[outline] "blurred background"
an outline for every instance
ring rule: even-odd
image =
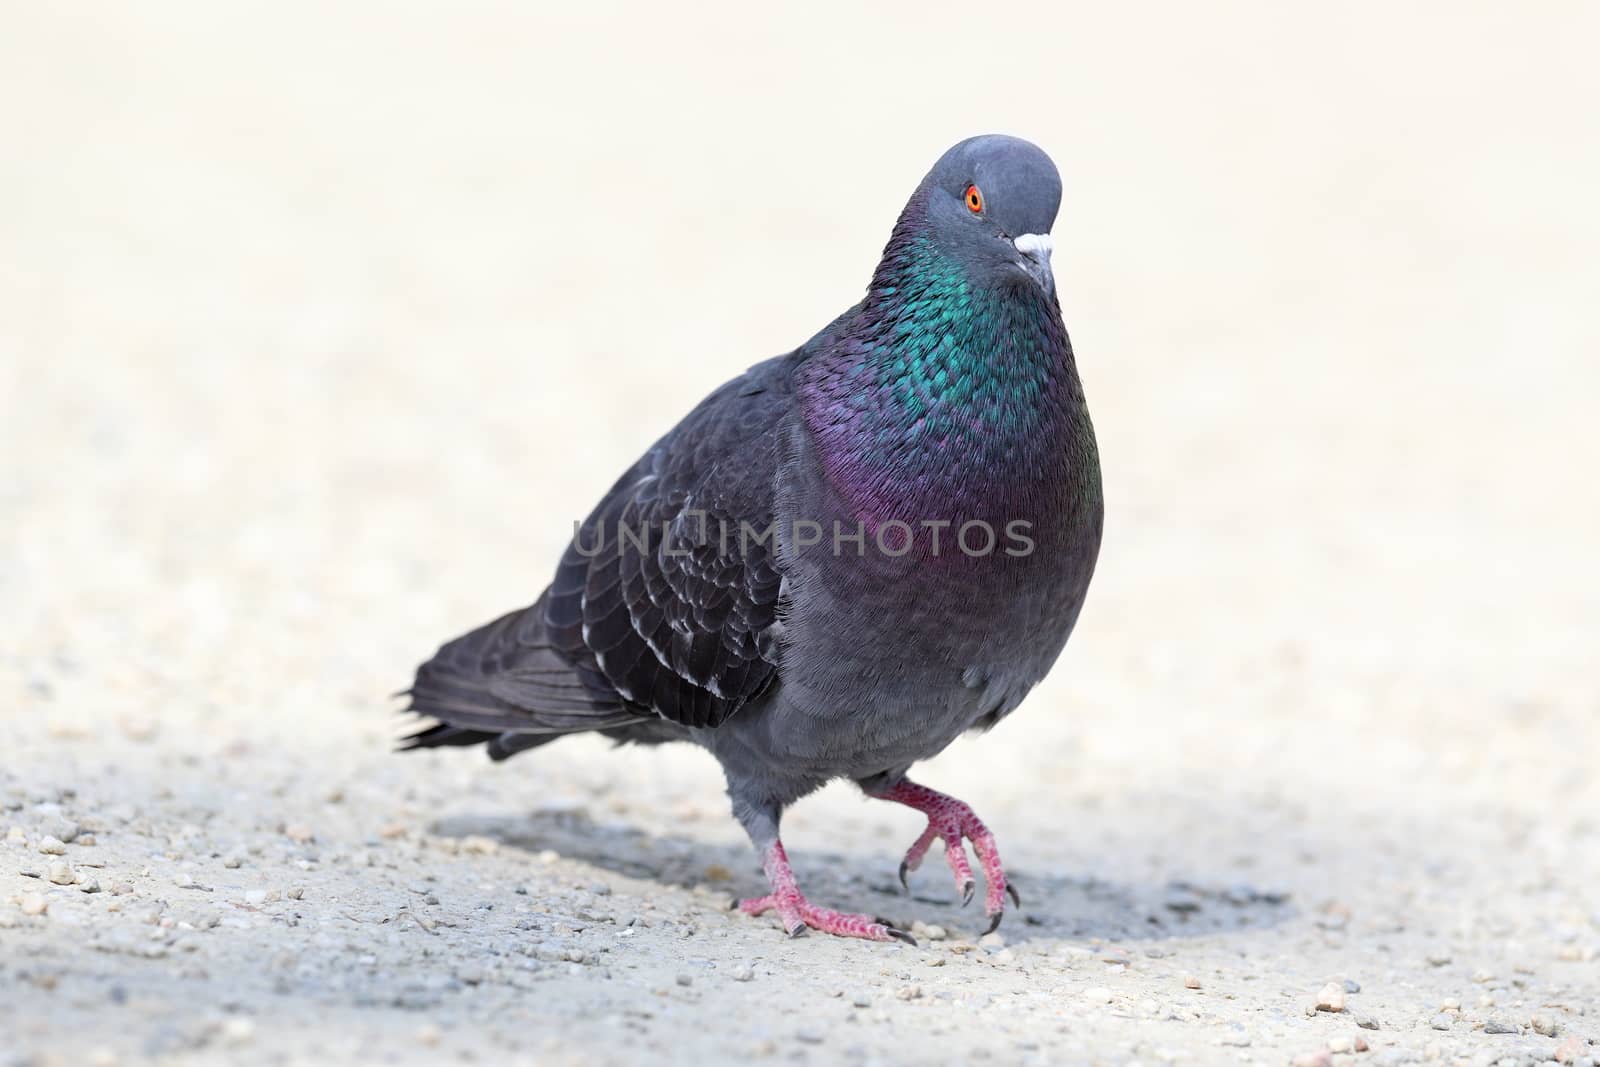
[[[1296,5],[974,8],[828,9],[749,21],[730,8],[696,14],[640,6],[169,5],[10,6],[1,54],[0,529],[9,670],[61,653],[94,673],[86,715],[108,698],[101,671],[140,691],[207,692],[231,720],[337,695],[358,715],[441,639],[538,594],[571,527],[621,468],[713,386],[758,360],[794,347],[860,296],[902,201],[945,146],[978,131],[1016,132],[1047,148],[1066,177],[1055,269],[1103,445],[1109,514],[1102,571],[1065,665],[1043,697],[1179,732],[1224,729],[1243,700],[1284,716],[1361,714],[1378,694],[1408,716],[1493,727],[1528,692],[1591,701],[1600,515],[1592,487],[1600,228],[1592,6],[1307,9]]]
[[[754,362],[795,347],[860,296],[903,200],[946,146],[977,132],[1013,132],[1046,148],[1065,177],[1054,267],[1104,457],[1108,517],[1100,571],[1067,656],[1020,716],[923,770],[928,782],[970,798],[1028,867],[1162,880],[1174,858],[1240,853],[1251,812],[1287,805],[1310,821],[1267,841],[1263,879],[1334,881],[1362,839],[1394,857],[1503,824],[1550,833],[1550,856],[1592,855],[1600,748],[1594,650],[1600,643],[1600,445],[1592,410],[1600,380],[1600,141],[1595,124],[1600,9],[1591,4],[811,5],[787,13],[738,5],[0,3],[0,754],[16,790],[119,771],[167,781],[193,772],[288,799],[322,778],[360,776],[374,794],[510,810],[610,790],[629,825],[737,842],[713,766],[698,753],[609,753],[597,741],[569,741],[491,771],[474,753],[391,759],[389,694],[439,642],[538,595],[571,529],[618,472],[712,387]],[[790,853],[833,845],[887,870],[906,830],[836,788],[793,812]],[[1281,869],[1309,825],[1336,841],[1315,873]]]

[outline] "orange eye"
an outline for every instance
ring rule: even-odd
[[[970,212],[977,214],[982,212],[984,207],[984,201],[982,193],[975,184],[969,184],[965,192],[965,202]]]

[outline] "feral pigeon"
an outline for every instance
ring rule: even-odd
[[[990,931],[1002,918],[1009,887],[993,835],[968,805],[911,780],[907,772],[969,730],[990,728],[1013,712],[1056,661],[1082,609],[1101,540],[1103,507],[1097,446],[1051,273],[1051,231],[1062,195],[1059,173],[1044,151],[1018,138],[988,134],[947,150],[909,197],[862,299],[794,351],[758,364],[714,391],[624,473],[577,531],[539,599],[448,643],[416,670],[409,707],[430,720],[406,748],[484,744],[495,761],[581,731],[629,743],[693,742],[721,764],[733,810],[762,858],[770,892],[737,905],[751,915],[775,910],[786,932],[911,940],[887,921],[816,907],[801,893],[778,832],[784,809],[832,779],[850,778],[869,796],[913,807],[929,820],[899,867],[902,882],[938,840],[965,903],[976,887],[964,841],[972,844],[985,880]],[[614,409],[601,419],[632,420],[644,413]]]

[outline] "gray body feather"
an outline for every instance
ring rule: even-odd
[[[420,668],[411,693],[413,709],[444,723],[413,738],[418,745],[485,741],[498,759],[572,731],[596,731],[629,742],[689,741],[711,750],[723,767],[734,809],[759,848],[775,840],[781,809],[834,778],[890,783],[973,728],[988,728],[1010,713],[1053,665],[1076,622],[1093,570],[1102,528],[1098,498],[1066,515],[1046,516],[1047,532],[1032,555],[960,559],[929,580],[919,580],[920,560],[857,552],[853,541],[835,555],[831,522],[855,529],[823,478],[794,405],[794,376],[808,349],[762,363],[716,391],[623,477],[575,536],[551,589],[533,605],[452,642]],[[614,536],[617,521],[671,523],[675,536],[643,553]],[[798,551],[791,542],[797,519],[813,520],[831,533],[817,546]],[[741,520],[758,534],[774,528],[775,551],[737,537]],[[720,553],[718,520],[731,522],[733,553]],[[480,735],[454,742],[443,737],[462,726]],[[602,535],[619,550],[589,556]]]

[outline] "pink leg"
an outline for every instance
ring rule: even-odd
[[[915,945],[915,940],[908,934],[870,916],[838,912],[812,906],[800,891],[781,841],[773,844],[766,853],[764,867],[772,892],[766,896],[740,901],[737,907],[746,914],[759,915],[776,908],[784,928],[791,937],[806,933],[808,928],[835,935],[882,941],[899,940]]]
[[[907,873],[918,869],[935,839],[944,841],[946,859],[965,904],[969,903],[975,891],[975,882],[963,840],[970,840],[982,866],[987,886],[985,910],[991,918],[990,932],[997,928],[1003,916],[1007,893],[1020,906],[1017,892],[1007,881],[993,835],[967,804],[949,796],[904,779],[887,792],[872,794],[879,798],[901,803],[928,815],[928,826],[908,851],[900,867],[902,885],[907,883]]]

